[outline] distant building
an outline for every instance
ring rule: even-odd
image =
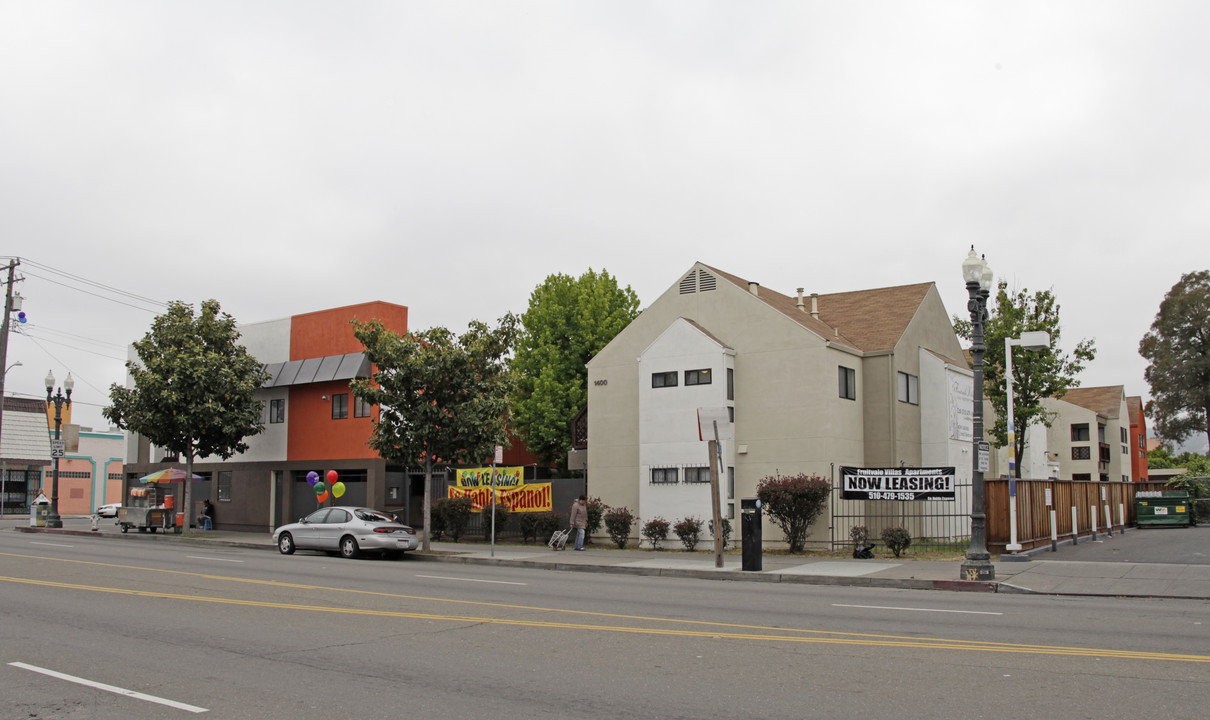
[[[1131,426],[1123,385],[1098,387],[1079,387],[1068,390],[1061,399],[1047,398],[1043,399],[1043,408],[1057,414],[1047,433],[1047,449],[1055,454],[1060,465],[1060,477],[1064,479],[1091,481],[1131,481],[1133,476],[1131,452]]]
[[[47,431],[46,410],[47,403],[43,400],[9,397],[4,397],[2,424],[0,431],[0,514],[30,514],[30,503],[40,489],[43,469],[52,466],[50,436]]]
[[[1147,436],[1147,428],[1142,399],[1138,396],[1129,396],[1126,398],[1130,424],[1129,431],[1132,479],[1137,482],[1146,482],[1149,478]]]

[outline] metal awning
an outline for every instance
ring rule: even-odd
[[[262,387],[267,388],[309,384],[366,377],[370,375],[370,363],[363,352],[268,364],[264,368],[271,375]]]

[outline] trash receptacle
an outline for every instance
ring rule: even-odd
[[[758,498],[742,498],[741,503],[741,509],[742,571],[761,571],[763,567],[762,550],[762,528],[761,503]]]
[[[35,515],[35,527],[46,527],[49,514],[49,505],[45,504],[38,504],[33,506]]]
[[[1189,505],[1190,501],[1188,491],[1140,491],[1135,495],[1136,507],[1136,522],[1139,527],[1152,526],[1192,526],[1192,518]]]

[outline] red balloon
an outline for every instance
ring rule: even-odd
[[[338,475],[337,471],[333,470],[329,470],[326,475],[327,479],[330,483],[334,483],[338,480]]]

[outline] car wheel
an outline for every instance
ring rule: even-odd
[[[288,555],[295,553],[295,545],[291,534],[287,532],[288,533],[282,533],[278,541],[278,548],[281,554]]]
[[[127,525],[123,524],[122,526],[121,524],[121,532],[123,533],[127,533],[130,527],[131,526]]]
[[[356,558],[359,554],[359,547],[357,541],[351,536],[346,536],[341,539],[340,546],[340,553],[343,558]]]

